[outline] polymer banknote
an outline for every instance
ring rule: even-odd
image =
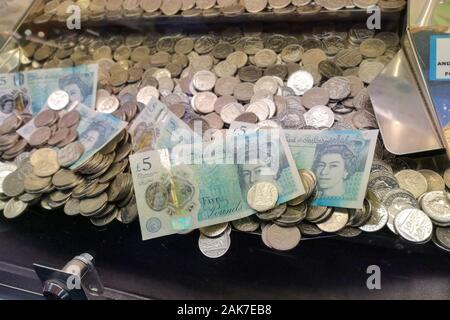
[[[369,176],[373,160],[378,134],[378,130],[368,130],[364,131],[354,130],[345,131],[333,130],[320,131],[316,130],[284,130],[286,139],[298,169],[310,169],[315,173],[317,180],[317,192],[312,205],[348,208],[363,208],[363,203],[366,193]]]

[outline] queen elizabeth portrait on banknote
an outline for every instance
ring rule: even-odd
[[[317,177],[317,192],[313,204],[317,206],[324,206],[362,209],[366,192],[368,180],[378,134],[377,130],[358,131],[354,130],[319,131],[313,130],[286,130],[286,136],[298,169],[311,169]]]
[[[31,99],[26,92],[18,90],[13,90],[1,93],[0,94],[0,119],[4,118],[10,115],[14,112],[18,111],[19,112],[27,111],[30,105]]]
[[[86,101],[90,101],[90,95],[92,90],[87,83],[84,82],[79,74],[69,74],[59,79],[59,88],[64,91],[68,93],[71,102],[75,101],[86,105]]]
[[[5,94],[0,97],[0,112],[6,114],[11,114],[15,109],[15,100],[13,95],[8,93],[9,94]]]
[[[341,197],[346,193],[347,187],[346,185],[348,180],[354,175],[357,165],[356,164],[356,157],[352,151],[345,144],[332,145],[324,144],[317,147],[315,158],[312,169],[316,175],[318,183],[318,197]]]
[[[279,179],[281,174],[284,169],[289,167],[288,161],[285,155],[280,153],[278,148],[273,148],[270,142],[267,145],[267,149],[263,152],[260,151],[257,153],[258,159],[250,159],[251,152],[247,149],[245,152],[245,163],[237,165],[240,184],[243,194],[247,194],[247,193],[251,186],[257,182],[264,181],[269,181],[277,184],[277,180]]]

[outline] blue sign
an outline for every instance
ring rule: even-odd
[[[430,39],[430,73],[429,77],[430,81],[450,81],[450,35],[433,35]]]

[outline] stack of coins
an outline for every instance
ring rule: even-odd
[[[283,14],[306,14],[317,13],[321,11],[336,11],[350,9],[366,9],[371,6],[379,6],[382,11],[402,11],[406,5],[406,0],[278,0],[86,0],[70,1],[48,0],[40,5],[29,19],[38,25],[53,21],[65,22],[70,15],[67,10],[69,6],[76,5],[80,7],[82,16],[85,21],[93,21],[129,19],[135,19],[139,18],[150,19],[162,16],[175,16],[180,15],[187,18],[192,17],[199,17],[238,16],[245,13],[260,15],[264,13]]]
[[[83,35],[63,44],[68,46],[60,55],[58,50],[48,61],[44,62],[44,67],[59,66],[62,60],[57,57],[69,56],[72,63],[98,62],[100,66],[99,81],[102,87],[98,92],[97,111],[111,113],[122,119],[130,121],[152,96],[158,98],[177,115],[188,123],[201,119],[211,128],[221,129],[234,120],[256,122],[275,118],[285,128],[372,128],[377,126],[371,107],[368,92],[364,87],[372,81],[395,54],[399,43],[398,36],[388,32],[378,33],[368,32],[369,38],[358,31],[361,26],[356,26],[348,32],[323,32],[315,38],[306,38],[267,33],[237,38],[228,36],[229,29],[219,30],[222,35],[192,37],[170,36],[152,39],[139,35],[129,35],[125,37],[113,37],[109,40],[103,41]],[[93,42],[96,49],[87,51],[84,45]],[[355,38],[361,40],[362,50],[353,43]],[[375,45],[388,41],[375,51]]]
[[[66,168],[79,159],[83,152],[83,146],[78,142],[73,142],[57,151],[44,147],[34,151],[16,166],[5,164],[1,165],[3,191],[0,204],[4,209],[4,216],[9,219],[15,218],[21,215],[29,205],[39,203],[41,207],[47,210],[62,209],[69,216],[81,215],[89,218],[92,224],[99,227],[105,226],[116,219],[125,224],[129,224],[137,218],[137,209],[132,184],[131,174],[128,170],[128,156],[131,150],[128,134],[124,131],[74,172]]]
[[[137,115],[139,110],[138,105],[136,99],[137,93],[137,89],[134,87],[129,87],[129,91],[123,89],[119,95],[119,100],[113,93],[103,89],[97,90],[96,109],[99,112],[106,113],[110,113],[122,120],[127,122],[131,122]]]
[[[165,36],[136,34],[98,36],[85,32],[67,34],[63,32],[43,45],[24,43],[23,51],[28,60],[23,59],[22,70],[46,67],[61,67],[97,62],[99,66],[96,111],[112,114],[125,121],[132,121],[152,98],[158,98],[179,118],[191,126],[196,121],[202,121],[203,128],[226,129],[234,121],[256,123],[263,127],[280,127],[288,129],[328,129],[337,130],[378,128],[366,87],[395,55],[399,48],[399,38],[395,33],[387,32],[376,33],[357,24],[346,31],[329,25],[302,32],[279,33],[262,29],[231,27],[212,29],[206,34],[160,31]],[[381,138],[375,152],[375,157],[364,207],[359,210],[312,206],[317,189],[314,173],[308,170],[299,170],[307,194],[283,204],[278,203],[278,192],[275,186],[266,182],[254,184],[246,196],[248,204],[258,213],[251,217],[202,229],[199,244],[201,251],[211,258],[222,256],[229,249],[231,226],[243,232],[260,232],[264,243],[277,250],[288,250],[297,246],[302,237],[330,233],[346,237],[356,236],[363,232],[376,232],[386,226],[405,240],[421,244],[432,239],[439,247],[448,249],[448,194],[445,187],[450,188],[450,170],[442,176],[436,172],[422,169],[411,159],[394,157],[384,150]],[[129,223],[138,217],[127,156],[132,152],[131,135],[125,131],[87,161],[75,173],[68,169],[84,151],[78,142],[62,143],[63,133],[56,133],[74,125],[60,125],[56,111],[67,102],[63,92],[55,92],[44,115],[38,115],[37,128],[47,133],[44,140],[41,135],[33,138],[34,151],[30,153],[8,150],[17,146],[15,132],[30,117],[24,114],[9,118],[0,128],[0,144],[4,159],[15,160],[15,164],[0,164],[1,189],[0,203],[6,217],[13,218],[21,215],[30,204],[37,203],[48,210],[62,208],[67,215],[86,215],[95,226],[103,226],[115,220]],[[55,156],[48,145],[60,147]],[[57,43],[61,46],[57,49],[51,43]],[[46,160],[46,166],[36,164]]]
[[[0,159],[7,161],[11,161],[23,153],[28,150],[28,142],[15,132],[19,129],[29,121],[32,117],[31,114],[23,113],[18,115],[12,115],[4,120],[0,127]]]
[[[412,243],[425,243],[431,240],[440,248],[450,251],[450,243],[448,238],[450,222],[450,194],[445,190],[446,186],[443,177],[435,171],[427,169],[418,170],[404,169],[393,174],[392,166],[386,161],[376,160],[373,165],[367,197],[364,201],[364,208],[359,210],[316,206],[312,205],[314,194],[317,190],[314,173],[308,170],[303,170],[299,172],[307,191],[306,195],[246,218],[234,221],[232,225],[236,230],[244,232],[261,232],[262,241],[268,247],[279,250],[290,250],[298,245],[302,235],[313,237],[324,233],[333,234],[344,237],[356,237],[363,232],[370,233],[381,231],[386,225],[395,234]],[[269,199],[268,194],[261,190],[259,194],[252,196],[257,199]],[[450,168],[443,176],[450,176]],[[447,180],[447,189],[450,185]],[[413,191],[414,195],[406,189]]]

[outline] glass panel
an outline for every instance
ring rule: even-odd
[[[450,1],[446,0],[420,1],[413,0],[410,2],[409,17],[411,37],[417,56],[422,76],[430,94],[434,108],[438,124],[443,129],[443,140],[447,140],[447,145],[450,145],[450,104],[448,100],[448,93],[450,90],[450,77],[444,65],[450,62],[445,52],[450,52]]]
[[[436,26],[443,26],[448,28],[450,25],[450,0],[430,0],[426,1],[420,0],[409,0],[408,26],[413,27]]]
[[[26,14],[28,9],[33,2],[33,0],[23,0],[19,1],[9,0],[0,0],[0,10],[2,17],[0,20],[0,47],[2,47],[5,43],[8,38],[13,35],[17,27],[18,28],[20,23]]]

